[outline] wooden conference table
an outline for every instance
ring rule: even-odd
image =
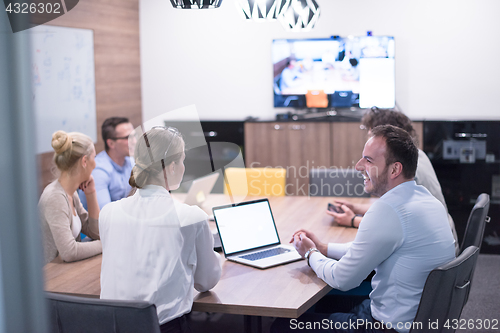
[[[197,311],[271,317],[297,318],[332,289],[316,275],[303,260],[263,270],[224,260],[222,268],[222,276],[218,284],[210,291],[202,293],[195,292],[193,310]],[[285,196],[269,198],[281,242],[288,243],[294,231],[303,228],[313,231],[321,240],[333,242],[347,242],[353,240],[357,229],[340,227],[325,213],[328,203],[334,199],[328,197]],[[45,275],[45,291],[98,298],[100,294],[100,281],[101,255],[77,262],[64,263],[59,257],[44,267]],[[230,203],[229,198],[223,195],[213,194],[208,197],[202,208],[210,215],[212,206]],[[368,202],[374,199],[364,198],[344,198],[353,202]],[[183,195],[176,195],[179,199],[183,200]]]

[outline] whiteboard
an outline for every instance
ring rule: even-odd
[[[67,132],[77,131],[88,135],[95,143],[97,139],[94,52],[93,30],[41,25],[30,29],[32,66],[33,105],[35,110],[36,130],[36,153],[53,152],[51,145],[52,134],[58,130],[63,130]]]

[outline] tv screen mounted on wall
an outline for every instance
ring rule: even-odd
[[[338,37],[311,39],[273,39],[272,48],[274,103],[274,107],[293,107],[297,108],[314,107],[329,107],[346,108],[350,107],[369,108],[375,106],[381,108],[393,108],[395,104],[395,62],[394,58],[395,48],[394,37],[386,36],[365,36],[361,37]]]

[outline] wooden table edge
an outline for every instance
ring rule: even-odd
[[[46,290],[43,292],[57,294],[62,295],[73,296],[85,298],[96,299],[100,299],[100,297],[99,295],[87,294],[71,293],[63,292],[50,291]]]
[[[258,307],[254,306],[239,305],[236,307],[231,304],[213,303],[197,302],[196,300],[193,302],[192,311],[222,313],[239,315],[262,316],[263,311],[265,313],[265,317],[296,318],[298,318],[303,314],[323,297],[329,293],[333,288],[326,284],[324,288],[313,297],[297,309],[287,308]]]

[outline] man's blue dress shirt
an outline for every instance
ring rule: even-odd
[[[108,203],[114,201],[121,199],[127,196],[131,189],[129,182],[131,171],[135,163],[133,159],[129,156],[125,157],[125,161],[123,166],[120,166],[113,161],[109,156],[106,151],[102,151],[95,157],[96,166],[92,173],[94,179],[99,207],[101,208]],[[79,190],[79,196],[82,203],[87,210],[87,204],[85,196],[83,192]]]

